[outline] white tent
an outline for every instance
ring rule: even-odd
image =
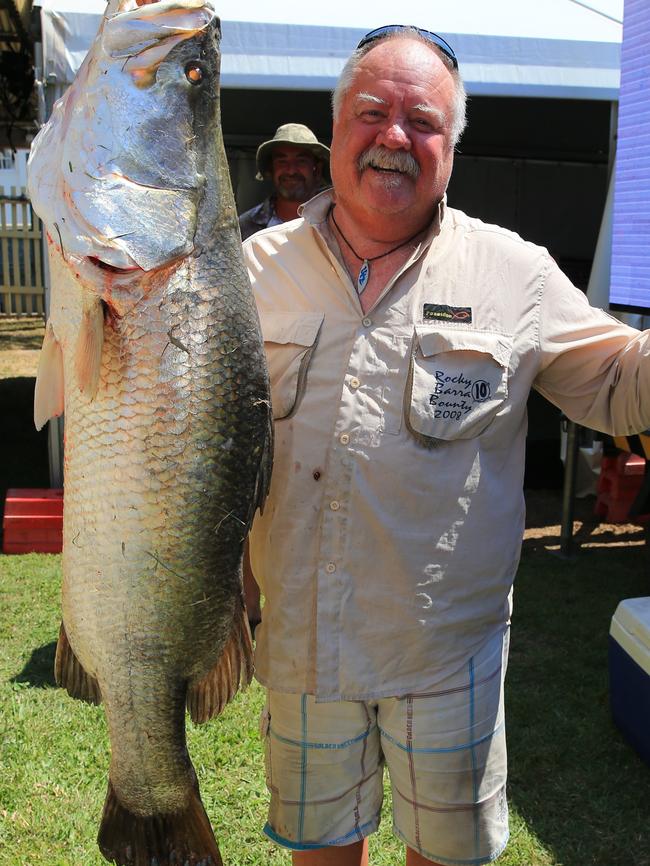
[[[273,4],[267,0],[212,0],[222,23],[222,89],[238,90],[237,101],[241,102],[241,89],[270,91],[286,91],[288,99],[295,99],[297,91],[331,91],[346,59],[364,33],[382,24],[402,22],[432,30],[446,37],[457,53],[468,94],[479,97],[540,97],[551,100],[577,100],[602,114],[598,101],[608,102],[618,100],[624,0],[447,0],[413,0],[402,10],[391,0],[353,3],[348,0],[328,0],[327,4],[289,2]],[[588,236],[589,217],[598,209],[597,194],[602,165],[577,164],[517,159],[466,159],[460,177],[466,176],[465,186],[508,211],[523,213],[521,197],[534,201],[535,225],[572,226]],[[49,105],[73,79],[97,30],[106,0],[34,0],[42,11],[42,79],[47,85]],[[566,219],[557,201],[559,185],[572,202],[579,202],[586,219]],[[537,115],[528,111],[528,126],[514,137],[539,138]],[[271,108],[253,130],[257,146],[263,124],[270,130],[277,119]],[[60,468],[53,460],[52,484],[60,486]],[[546,140],[558,138],[558,149],[566,143],[566,136],[546,132]],[[254,150],[251,141],[248,170],[252,182]],[[493,126],[500,123],[488,111],[483,121]],[[511,225],[499,212],[491,220]],[[241,111],[251,110],[251,100],[242,100]],[[510,119],[510,132],[517,128],[519,117]],[[51,457],[61,456],[53,439]],[[564,245],[551,240],[545,242],[562,250]],[[317,102],[327,116],[326,101]],[[580,248],[590,246],[588,238],[579,243]],[[547,126],[556,131],[557,118]],[[593,126],[585,126],[587,138]]]
[[[291,3],[273,4],[265,0],[215,0],[215,7],[221,18],[223,35],[222,86],[228,88],[331,90],[344,62],[362,35],[374,27],[400,20],[443,34],[456,50],[467,89],[470,95],[517,96],[612,100],[618,97],[623,0],[491,0],[457,0],[443,3],[438,0],[412,0],[405,13],[396,12],[393,0],[375,0],[371,3],[354,4],[346,0],[331,0],[326,4]],[[41,0],[44,80],[61,87],[70,83],[96,31],[105,0]]]

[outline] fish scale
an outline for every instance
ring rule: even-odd
[[[56,677],[71,695],[105,706],[111,745],[109,785],[98,841],[105,858],[123,866],[220,866],[221,858],[202,803],[185,739],[185,710],[199,723],[217,714],[252,673],[251,640],[244,608],[241,569],[244,542],[255,509],[263,503],[270,479],[272,444],[269,385],[258,318],[243,261],[218,112],[218,21],[210,5],[196,0],[164,0],[138,8],[133,0],[111,0],[96,40],[76,80],[35,141],[29,167],[30,195],[48,230],[52,294],[37,382],[35,412],[38,425],[65,409],[65,493],[62,602],[63,622],[57,649]],[[205,76],[199,89],[183,76],[189,62]],[[175,182],[175,162],[190,142],[193,149]],[[106,142],[128,114],[128,134]],[[173,19],[182,32],[170,38],[167,23]],[[152,126],[166,133],[151,139]],[[111,45],[119,45],[119,59],[111,54]]]

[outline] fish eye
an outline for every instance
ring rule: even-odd
[[[204,69],[201,63],[197,61],[192,61],[186,64],[184,72],[187,79],[193,86],[202,83],[204,76]]]

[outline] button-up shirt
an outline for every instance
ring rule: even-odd
[[[544,249],[443,205],[427,236],[365,314],[326,221],[332,193],[324,192],[303,208],[303,218],[257,234],[243,245],[259,311],[271,377],[275,430],[275,458],[270,495],[251,535],[251,562],[265,598],[262,623],[257,632],[257,678],[276,690],[314,693],[319,700],[368,699],[425,691],[458,668],[496,632],[507,627],[524,526],[523,484],[527,398],[533,386],[579,424],[612,433],[626,433],[650,426],[649,332],[638,332],[588,304]]]
[[[274,196],[269,196],[260,203],[241,214],[239,218],[239,223],[242,240],[246,239],[254,233],[259,231],[264,228],[279,225],[283,222],[276,214],[274,203],[275,199]]]

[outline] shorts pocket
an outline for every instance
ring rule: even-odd
[[[260,314],[260,319],[271,384],[271,397],[274,420],[286,419],[295,413],[305,388],[308,369],[318,338],[324,317],[323,313],[266,312]]]
[[[446,331],[417,325],[405,396],[405,412],[406,426],[418,440],[431,447],[438,442],[473,438],[485,432],[496,416],[508,393],[508,367],[512,350],[512,341],[509,337],[487,332],[460,330]]]

